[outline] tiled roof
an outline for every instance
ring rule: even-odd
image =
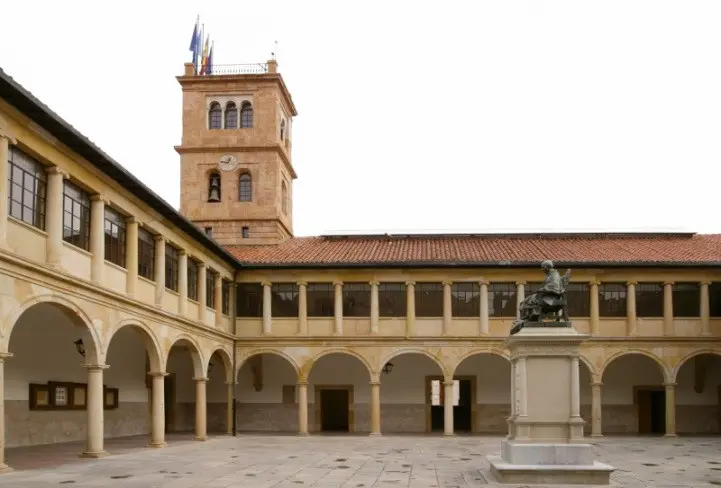
[[[251,266],[281,266],[285,267],[328,266],[514,266],[537,265],[542,259],[550,259],[562,264],[614,266],[635,265],[721,265],[721,234],[649,234],[512,234],[450,235],[416,235],[330,236],[293,238],[279,245],[251,246],[229,246],[228,250],[244,264]]]

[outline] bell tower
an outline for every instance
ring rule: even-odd
[[[291,160],[292,139],[292,119],[297,113],[290,94],[280,74],[275,59],[262,64],[214,66],[211,74],[197,74],[193,63],[186,63],[184,75],[177,77],[183,92],[183,127],[181,144],[175,148],[180,155],[181,173],[180,212],[223,245],[253,245],[276,244],[292,237],[292,183],[296,176]]]

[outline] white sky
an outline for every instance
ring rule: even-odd
[[[719,185],[721,149],[721,7],[720,1],[439,1],[222,1],[28,1],[3,3],[0,33],[0,65],[3,69],[177,208],[179,199],[179,157],[174,150],[181,136],[181,90],[174,77],[182,73],[196,14],[215,41],[215,64],[265,62],[277,39],[279,68],[299,110],[293,126],[293,162],[299,177],[294,183],[294,229],[297,236],[344,230],[465,231],[543,229],[668,229],[721,233]]]

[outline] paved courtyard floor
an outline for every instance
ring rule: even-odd
[[[114,455],[98,460],[77,459],[81,445],[76,443],[35,448],[8,450],[8,462],[16,468],[14,472],[0,476],[0,485],[16,488],[43,488],[52,486],[142,488],[162,487],[175,488],[278,487],[321,487],[378,488],[382,487],[445,488],[495,486],[484,455],[499,452],[501,437],[384,436],[377,438],[362,436],[313,436],[304,438],[293,436],[240,435],[236,437],[214,437],[206,442],[194,442],[187,436],[172,436],[168,447],[161,449],[144,448],[145,439],[135,438],[107,441],[107,447]],[[687,488],[721,486],[721,438],[632,438],[608,437],[594,443],[597,459],[618,468],[611,478],[616,485],[622,487]]]

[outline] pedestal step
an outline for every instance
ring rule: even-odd
[[[598,462],[588,465],[525,465],[508,463],[499,456],[487,456],[493,476],[501,483],[532,484],[562,484],[585,485],[610,485],[610,474],[615,470],[611,466]]]

